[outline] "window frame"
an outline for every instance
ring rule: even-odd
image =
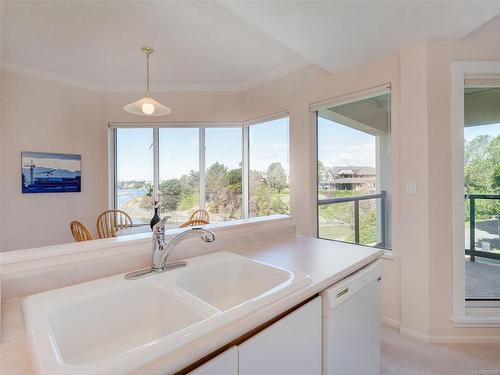
[[[372,87],[343,95],[338,97],[330,98],[313,103],[309,106],[310,112],[314,114],[315,140],[315,173],[316,221],[316,238],[331,241],[343,243],[354,244],[351,242],[347,242],[339,240],[320,237],[320,230],[319,213],[320,215],[319,192],[318,188],[319,182],[318,169],[319,131],[318,124],[319,112],[337,106],[358,102],[367,99],[384,95],[389,95],[388,107],[389,113],[388,119],[389,147],[392,151],[392,142],[393,135],[392,131],[393,115],[392,107],[393,95],[391,83],[385,83],[381,85]],[[354,245],[376,248],[383,250],[386,256],[392,258],[394,253],[394,246],[393,239],[391,239],[391,247],[375,247],[360,243]],[[391,237],[394,220],[394,212],[391,207],[391,212],[389,225],[391,229]],[[387,203],[387,199],[393,199],[393,194],[394,190],[393,181],[391,181],[391,196],[385,198]],[[387,209],[382,210],[382,215],[387,215]],[[391,170],[394,169],[393,159],[391,161]],[[381,229],[385,231],[388,229]]]
[[[464,125],[465,119],[464,108],[464,95],[466,84],[466,80],[473,76],[500,75],[500,62],[452,62],[452,174],[452,299],[452,312],[451,319],[455,327],[500,327],[500,308],[497,303],[491,304],[465,300],[465,258],[464,254],[465,244],[464,181],[465,177],[464,168]]]
[[[288,134],[290,135],[290,119],[289,112],[281,112],[275,114],[243,122],[182,122],[164,123],[130,122],[112,122],[108,123],[108,179],[109,182],[108,203],[110,209],[117,209],[117,161],[117,129],[126,129],[147,128],[153,130],[153,184],[155,191],[159,191],[159,134],[161,128],[198,128],[199,158],[198,162],[199,170],[199,207],[205,209],[206,207],[205,185],[206,177],[206,169],[205,160],[206,156],[205,137],[206,128],[240,128],[242,132],[241,138],[242,142],[242,219],[249,219],[249,201],[250,197],[249,180],[249,130],[252,126],[283,118],[288,118]],[[288,160],[290,160],[290,136],[288,137]]]
[[[250,147],[250,129],[252,126],[259,125],[269,122],[286,118],[288,119],[287,139],[288,147],[286,156],[288,161],[288,175],[289,181],[291,181],[291,144],[290,140],[291,124],[290,125],[291,120],[288,112],[280,112],[268,116],[249,121],[244,124],[244,158],[246,155],[246,160],[244,160],[244,172],[246,175],[243,181],[246,191],[244,195],[243,194],[246,215],[244,219],[251,218],[250,211],[250,159],[251,148]],[[291,215],[291,198],[292,194],[291,189],[291,182],[289,184],[290,191],[289,202],[289,215]]]

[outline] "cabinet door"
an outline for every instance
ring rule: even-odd
[[[188,374],[192,375],[238,375],[238,351],[237,347],[232,347],[226,351],[216,357],[205,363]]]
[[[321,297],[318,297],[298,309],[243,343],[239,347],[239,375],[321,375]]]

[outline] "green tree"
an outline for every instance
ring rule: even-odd
[[[191,194],[194,192],[198,191],[199,187],[199,172],[191,170],[189,174],[181,176],[179,180],[181,185],[182,194]]]
[[[182,192],[180,180],[176,179],[170,179],[160,183],[159,189],[160,191],[160,206],[162,210],[171,211],[175,211],[177,208],[181,199],[181,194]]]
[[[269,165],[267,169],[266,178],[266,182],[268,186],[272,189],[276,190],[279,194],[283,189],[287,187],[287,177],[285,171],[282,166],[280,162],[274,162]]]
[[[221,215],[225,219],[234,218],[241,207],[242,181],[242,170],[238,168],[230,170],[225,166],[217,161],[207,169],[206,178],[206,192],[208,204],[211,211]]]
[[[495,167],[491,177],[491,184],[492,188],[496,193],[500,193],[500,164],[499,164],[495,166]]]
[[[260,216],[276,214],[286,214],[289,210],[288,202],[284,200],[283,194],[280,194],[275,183],[269,183],[269,178],[264,176],[260,171],[250,170],[250,189],[251,193],[250,204],[250,209],[253,216]]]
[[[376,243],[376,211],[374,208],[364,211],[360,218],[360,243],[365,244],[371,244]]]
[[[464,169],[465,189],[467,194],[494,194],[499,192],[500,188],[500,135],[495,137],[484,135],[479,135],[470,141],[465,143],[464,150]],[[476,200],[476,219],[489,219],[494,215],[498,215],[500,211],[500,202],[493,200],[482,200]],[[465,206],[466,220],[469,220],[469,205],[467,200]]]

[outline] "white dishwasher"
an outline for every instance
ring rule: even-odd
[[[377,260],[322,292],[322,375],[380,375],[380,283],[383,274],[382,261]]]

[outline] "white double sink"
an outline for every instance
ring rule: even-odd
[[[127,280],[121,275],[98,280],[30,296],[23,301],[23,310],[27,335],[38,372],[42,374],[124,374],[147,364],[160,357],[167,355],[199,338],[264,307],[309,284],[310,279],[276,267],[228,252],[219,252],[188,259],[186,267],[148,276],[135,280]]]

